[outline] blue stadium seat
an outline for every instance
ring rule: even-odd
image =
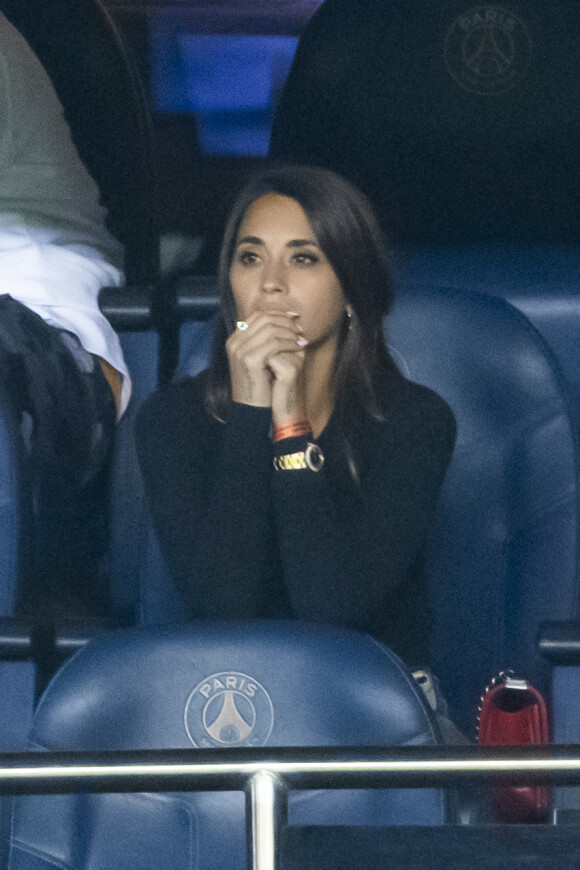
[[[402,293],[385,325],[387,340],[404,374],[437,390],[453,408],[458,424],[458,437],[425,561],[434,616],[432,644],[435,668],[457,724],[468,733],[473,733],[479,696],[490,679],[502,668],[515,668],[547,695],[549,690],[549,668],[535,647],[539,624],[546,619],[566,619],[574,615],[578,590],[578,464],[576,438],[565,385],[551,351],[529,320],[504,299],[453,289],[418,285]],[[201,334],[211,327],[186,323],[182,328],[180,375],[199,371]]]
[[[146,557],[151,525],[135,445],[133,429],[136,415],[143,400],[157,387],[158,379],[159,337],[156,330],[150,329],[142,332],[125,331],[120,334],[125,359],[132,378],[133,390],[129,407],[117,427],[112,461],[110,515],[110,558],[111,598],[113,615],[122,624],[134,624],[139,621],[141,610],[141,590],[140,579],[143,572],[143,561]]]
[[[31,722],[35,691],[35,668],[31,661],[18,661],[14,642],[21,638],[30,652],[31,637],[27,626],[17,624],[14,617],[16,599],[21,528],[20,523],[20,503],[16,427],[16,421],[12,420],[8,407],[1,407],[0,413],[0,524],[0,656],[16,660],[0,661],[0,751],[17,751],[23,748],[27,732]]]
[[[430,745],[438,739],[437,728],[422,693],[405,667],[389,650],[364,634],[298,622],[266,621],[250,623],[212,623],[118,631],[91,642],[64,665],[39,702],[30,739],[32,749],[90,751],[241,746],[333,746]],[[106,870],[123,867],[132,870],[157,870],[160,866],[222,870],[246,868],[244,793],[206,793],[114,795],[30,796],[15,799],[10,870],[37,870],[54,866]],[[452,804],[441,790],[371,790],[297,792],[290,796],[289,824],[441,824],[454,819]]]
[[[5,615],[13,612],[14,585],[17,568],[18,552],[18,486],[16,466],[17,462],[15,442],[12,433],[12,423],[7,409],[2,409],[0,416],[0,451],[5,460],[0,463],[0,614]]]
[[[133,426],[140,402],[146,396],[146,392],[137,397],[130,409],[127,426],[120,434],[115,455],[115,469],[113,477],[111,529],[113,601],[118,614],[134,612],[137,624],[142,626],[167,622],[183,622],[186,618],[186,611],[181,594],[172,581],[153,526],[145,496],[143,482],[135,450]],[[180,328],[180,353],[175,377],[196,373],[207,366],[212,332],[212,320],[186,320]],[[138,332],[130,337],[134,349],[141,348],[142,360],[152,359],[143,347],[144,339]],[[148,377],[147,391],[154,389]],[[124,343],[129,336],[123,336]]]
[[[547,695],[549,688],[549,670],[537,649],[537,634],[542,620],[566,618],[574,614],[578,589],[578,463],[576,438],[565,385],[549,348],[527,318],[504,300],[490,296],[428,287],[400,295],[387,327],[387,338],[402,369],[410,378],[432,387],[451,404],[458,422],[457,443],[444,486],[436,523],[426,557],[434,615],[433,648],[435,667],[461,728],[473,726],[479,694],[499,669],[513,668]]]
[[[526,315],[546,340],[558,362],[567,384],[576,427],[580,433],[580,310],[578,303],[578,288],[580,284],[580,244],[557,245],[553,244],[520,245],[495,243],[474,245],[447,245],[404,248],[396,252],[395,271],[400,292],[426,287],[463,289],[467,286],[470,290],[504,298]]]

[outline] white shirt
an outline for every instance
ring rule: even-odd
[[[120,286],[123,282],[123,248],[105,228],[105,209],[100,205],[98,188],[79,158],[59,101],[48,76],[24,39],[0,12],[0,293],[6,293],[36,313],[52,326],[68,330],[77,335],[86,350],[106,360],[123,375],[121,410],[125,409],[129,400],[131,387],[118,336],[98,308],[98,293],[103,286]]]

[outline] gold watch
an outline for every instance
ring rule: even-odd
[[[279,456],[274,456],[273,461],[274,467],[276,471],[287,471],[309,469],[315,472],[320,471],[324,463],[324,456],[319,446],[315,443],[309,442],[305,450]]]

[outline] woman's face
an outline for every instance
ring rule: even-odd
[[[230,270],[230,281],[238,319],[245,320],[254,310],[296,312],[311,350],[329,342],[336,342],[345,313],[346,302],[339,280],[320,247],[304,211],[295,199],[273,193],[265,195],[253,202],[246,212],[239,229]]]

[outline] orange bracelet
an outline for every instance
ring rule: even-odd
[[[308,434],[312,431],[308,421],[303,420],[286,424],[275,428],[274,439],[275,443],[285,439]]]

